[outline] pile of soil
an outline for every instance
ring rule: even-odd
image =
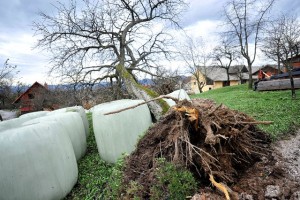
[[[246,171],[258,161],[271,155],[270,146],[270,137],[254,125],[262,122],[258,122],[243,113],[232,110],[223,105],[216,105],[212,100],[194,99],[191,101],[181,101],[158,121],[146,134],[139,142],[135,151],[127,158],[124,173],[124,184],[128,184],[131,180],[136,182],[142,187],[138,195],[144,199],[149,199],[150,187],[155,184],[154,171],[156,158],[162,157],[175,164],[186,168],[194,174],[200,184],[199,194],[204,198],[207,193],[213,199],[224,198],[224,193],[216,194],[211,184],[210,177],[214,177],[217,182],[222,182],[225,187],[230,186],[234,191],[228,190],[232,199],[238,198],[238,193],[244,192],[242,185],[235,184],[243,177],[245,173],[254,173]],[[212,194],[217,196],[214,198]]]

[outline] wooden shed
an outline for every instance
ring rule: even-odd
[[[43,106],[45,102],[47,99],[48,89],[46,84],[44,85],[41,84],[37,82],[36,82],[32,85],[22,94],[12,103],[17,106],[18,106],[22,114],[34,111],[38,111],[43,109]]]

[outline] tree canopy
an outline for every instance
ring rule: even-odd
[[[36,46],[51,52],[52,67],[50,72],[58,72],[60,77],[66,80],[76,81],[77,83],[93,85],[105,79],[114,80],[121,86],[123,82],[130,95],[148,101],[151,97],[136,82],[136,73],[141,72],[151,74],[151,69],[158,67],[160,59],[169,57],[169,47],[174,44],[170,42],[172,37],[164,31],[165,23],[178,25],[179,17],[184,8],[184,0],[150,0],[146,1],[142,0],[84,0],[74,1],[70,0],[69,5],[59,3],[55,7],[57,12],[53,17],[44,13],[40,13],[41,21],[34,23],[35,31],[40,38]],[[153,103],[147,104],[158,119],[163,109]]]

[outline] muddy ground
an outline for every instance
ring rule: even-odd
[[[239,181],[230,187],[234,191],[238,193],[238,199],[243,199],[247,200],[256,199],[280,199],[300,200],[300,129],[295,135],[291,135],[287,138],[274,143],[271,146],[271,151],[268,156],[264,157],[252,167],[245,172],[240,178]],[[225,199],[222,194],[217,194],[216,191],[210,188],[200,189],[200,192],[193,197],[193,200]]]

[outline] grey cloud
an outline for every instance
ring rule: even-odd
[[[56,3],[56,0],[11,0],[9,1],[4,0],[0,1],[0,25],[1,27],[0,32],[7,31],[13,31],[30,30],[31,28],[32,23],[38,16],[38,12],[43,11],[43,12],[47,12],[54,8],[52,7],[51,3]]]
[[[226,1],[216,0],[208,0],[204,1],[200,0],[189,0],[190,4],[190,7],[183,17],[182,22],[181,22],[185,27],[193,24],[199,21],[204,20],[216,20],[220,19],[221,15],[222,8],[225,2]]]

